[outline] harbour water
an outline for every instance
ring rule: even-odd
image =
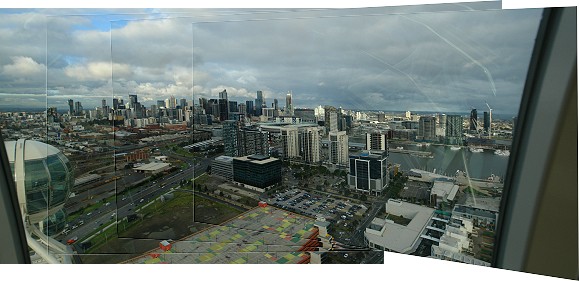
[[[405,154],[392,152],[389,155],[389,162],[395,164],[400,164],[402,170],[419,169],[430,171],[436,169],[436,173],[450,176],[454,176],[457,170],[468,171],[471,178],[481,178],[485,179],[492,174],[505,178],[506,172],[509,156],[494,155],[494,150],[485,150],[482,152],[471,152],[467,147],[463,147],[459,150],[454,150],[449,146],[436,145],[422,146],[420,147],[414,144],[390,144],[391,148],[401,147],[405,150],[421,151],[432,153],[433,158],[420,157],[409,154]]]

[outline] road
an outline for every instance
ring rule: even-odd
[[[369,226],[371,222],[376,216],[381,209],[385,207],[385,204],[389,198],[385,196],[387,195],[383,195],[377,199],[372,205],[369,211],[363,221],[358,225],[356,229],[350,237],[345,239],[344,243],[347,244],[360,247],[365,247],[367,246],[365,241],[364,236],[365,229]]]
[[[77,236],[79,241],[83,241],[86,237],[100,228],[114,222],[115,219],[122,219],[135,212],[136,209],[145,205],[165,193],[169,192],[171,188],[176,188],[179,184],[181,180],[186,180],[194,178],[197,175],[203,174],[214,157],[210,158],[204,158],[195,165],[190,164],[189,168],[180,171],[161,178],[154,182],[136,189],[129,190],[126,195],[118,196],[116,201],[102,206],[89,213],[81,215],[73,221],[68,222],[69,228],[76,227],[65,235],[59,235],[56,239],[65,243],[70,239]],[[108,197],[116,195],[112,193]]]

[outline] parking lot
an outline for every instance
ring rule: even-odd
[[[313,192],[308,192],[298,189],[292,189],[284,192],[278,193],[269,200],[269,204],[297,213],[313,217],[321,216],[331,221],[346,221],[351,220],[356,216],[361,217],[368,211],[366,206],[354,204],[345,200],[333,198],[331,195],[324,195]]]

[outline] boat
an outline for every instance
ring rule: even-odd
[[[481,148],[476,148],[472,147],[471,146],[470,151],[474,153],[479,153],[485,151]]]
[[[460,150],[462,148],[458,146],[451,146],[450,149],[456,151],[456,150]]]
[[[496,149],[494,153],[495,155],[504,156],[510,156],[510,151],[506,150],[502,150],[498,149],[497,150]]]

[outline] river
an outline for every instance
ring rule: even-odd
[[[434,158],[425,158],[402,153],[390,152],[389,157],[389,162],[395,164],[400,164],[403,171],[415,168],[430,171],[436,169],[436,173],[454,176],[457,170],[467,171],[472,178],[486,178],[493,174],[504,178],[506,172],[509,157],[496,155],[494,154],[494,150],[484,150],[483,152],[473,153],[467,148],[463,147],[459,150],[451,150],[449,146],[435,145],[425,146],[419,147],[414,144],[391,144],[389,148],[394,149],[398,147],[402,147],[406,150],[410,150],[427,152],[431,152]]]

